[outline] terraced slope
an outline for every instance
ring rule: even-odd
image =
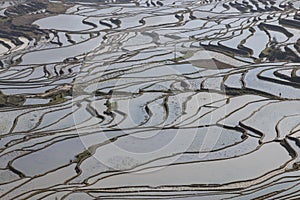
[[[123,0],[103,1],[78,1],[50,2],[38,0],[32,1],[21,0],[17,1],[1,1],[0,8],[0,118],[0,199],[220,199],[300,199],[300,167],[299,153],[300,141],[300,66],[299,62],[300,46],[300,1],[245,0],[241,1],[183,1],[165,0],[127,1]]]

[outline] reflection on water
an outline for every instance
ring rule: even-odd
[[[300,199],[299,184],[300,105],[299,84],[300,77],[299,2],[295,0],[283,1],[201,1],[149,0],[133,1],[121,0],[102,2],[91,0],[83,2],[68,0],[63,3],[38,0],[21,2],[8,0],[0,3],[0,25],[1,29],[0,38],[0,199],[124,199],[128,198],[151,199],[165,198],[198,199]]]

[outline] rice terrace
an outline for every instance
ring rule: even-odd
[[[245,200],[300,200],[300,0],[0,0],[0,200],[28,199],[33,200],[146,199]]]

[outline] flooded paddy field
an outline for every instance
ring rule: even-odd
[[[203,0],[199,1],[155,0],[114,0],[110,1],[84,0],[47,1],[43,0],[1,0],[0,5],[0,199],[211,199],[268,199],[293,200],[300,199],[300,12],[300,0]]]

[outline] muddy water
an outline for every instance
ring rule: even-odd
[[[0,199],[134,199],[175,199],[300,199],[299,149],[300,127],[300,57],[298,1],[176,1],[172,0],[152,1],[116,1],[107,2],[86,1],[82,2],[66,1],[67,10],[57,16],[37,9],[31,14],[46,13],[32,23],[46,34],[41,37],[18,45],[6,38],[0,38],[1,61],[0,76]],[[0,9],[18,5],[18,1],[4,2]]]

